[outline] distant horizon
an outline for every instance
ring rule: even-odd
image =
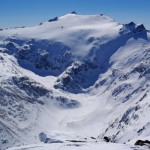
[[[132,21],[138,24],[144,24],[145,27],[149,30],[150,30],[150,15],[149,11],[150,1],[148,0],[134,2],[130,0],[122,1],[124,0],[112,0],[108,2],[104,0],[85,0],[79,0],[71,0],[73,1],[67,0],[54,0],[56,1],[48,0],[44,0],[44,2],[41,0],[1,0],[1,4],[2,8],[0,10],[0,28],[2,29],[19,27],[26,26],[26,27],[38,25],[39,23],[44,22],[50,19],[51,18],[58,16],[58,17],[68,13],[72,13],[70,12],[75,11],[80,15],[90,15],[105,14],[111,17],[117,21],[119,23],[123,24],[128,23]]]

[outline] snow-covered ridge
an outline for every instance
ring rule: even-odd
[[[119,24],[113,19],[103,14],[97,15],[80,15],[73,13],[61,17],[57,17],[34,27],[30,27],[2,30],[0,32],[0,67],[1,71],[0,78],[0,138],[0,144],[3,149],[18,145],[39,143],[39,133],[47,133],[47,131],[61,130],[68,133],[72,131],[81,137],[88,138],[93,137],[97,140],[103,141],[104,136],[109,137],[113,142],[120,143],[129,143],[133,144],[138,138],[149,138],[149,124],[148,115],[150,111],[149,107],[149,103],[150,55],[150,35],[143,25],[138,25],[133,22],[126,24]]]

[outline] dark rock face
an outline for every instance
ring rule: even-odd
[[[38,74],[40,72],[45,71],[45,75],[47,71],[47,74],[57,76],[61,74],[73,61],[73,58],[70,47],[60,42],[55,41],[55,42],[50,41],[46,40],[34,40],[34,39],[27,41],[23,41],[11,38],[12,39],[6,39],[8,40],[5,44],[1,45],[1,47],[6,49],[7,53],[12,54],[15,56],[18,61],[19,65],[24,68],[32,71]]]
[[[144,146],[145,145],[150,147],[150,141],[148,140],[142,141],[144,140],[137,140],[134,145]]]
[[[47,21],[49,22],[53,22],[58,20],[58,17],[56,17],[54,18]]]
[[[112,140],[108,137],[106,136],[105,135],[103,139],[105,140],[103,141],[109,142]]]
[[[141,32],[146,31],[146,30],[143,24],[142,24],[138,26],[137,26],[134,31],[135,32]]]
[[[146,35],[146,31],[147,31],[144,25],[143,24],[139,25],[137,25],[133,22],[131,22],[127,24],[124,24],[123,28],[120,29],[120,34],[130,34],[143,33],[143,31]]]
[[[54,86],[56,89],[58,88],[69,91],[73,93],[78,93],[82,91],[82,89],[85,89],[93,85],[95,82],[97,78],[98,72],[98,64],[94,61],[86,60],[84,63],[74,62],[71,67],[70,67],[59,77]]]
[[[74,12],[71,12],[71,14],[77,14],[76,11],[72,11]]]
[[[58,75],[60,74],[72,63],[73,59],[72,55],[70,51],[70,48],[62,43],[58,42],[50,43],[46,41],[29,41],[24,47],[19,50],[17,55],[19,63],[21,64],[25,64],[30,63],[30,67],[31,66],[40,71],[40,70],[47,71],[52,75]],[[32,44],[29,43],[31,42]],[[29,69],[28,67],[27,69]]]
[[[133,30],[135,29],[136,25],[134,22],[130,22],[130,23],[124,25],[125,27],[126,28],[132,31]]]
[[[57,97],[56,100],[58,102],[59,106],[63,107],[64,108],[77,108],[81,105],[80,104],[77,100],[69,99],[68,99],[64,97],[60,96],[61,97]]]
[[[23,77],[17,78],[18,77],[13,77],[12,80],[14,83],[18,88],[23,90],[26,91],[27,94],[31,97],[38,98],[44,96],[50,92],[50,91],[43,87],[39,84],[36,82],[32,80],[27,77]]]
[[[129,22],[131,23],[126,24],[126,26],[134,26],[136,24],[133,22]]]

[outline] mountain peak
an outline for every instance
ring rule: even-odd
[[[76,11],[72,11],[71,14],[77,14]]]
[[[137,32],[141,32],[146,31],[146,29],[144,25],[142,24],[141,24],[139,25],[135,28],[136,33]]]
[[[32,27],[21,28],[17,28],[0,31],[0,71],[1,69],[0,79],[0,149],[3,150],[9,147],[26,144],[39,143],[38,134],[43,140],[40,141],[46,142],[54,139],[54,143],[62,141],[74,140],[74,136],[77,144],[81,141],[88,144],[88,140],[93,143],[95,143],[91,137],[97,137],[96,141],[106,140],[117,143],[127,143],[135,139],[143,137],[147,138],[150,128],[149,113],[150,115],[150,85],[149,81],[150,77],[150,50],[149,33],[147,33],[143,24],[138,25],[133,22],[127,24],[121,25],[108,16],[103,14],[91,15],[76,15],[76,11],[63,16],[53,18],[43,24]],[[68,135],[61,133],[51,134],[54,130],[59,131],[72,131]],[[50,132],[49,136],[42,131]]]

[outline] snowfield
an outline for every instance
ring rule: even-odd
[[[132,145],[138,140],[150,140],[150,60],[150,35],[149,31],[145,29],[144,25],[132,22],[127,24],[122,24],[118,23],[112,18],[102,14],[96,15],[80,15],[72,13],[49,20],[34,27],[6,29],[0,31],[0,105],[0,150],[10,149],[11,150],[22,150],[27,149],[45,150],[49,149],[56,150],[78,149],[84,150],[93,149],[138,150],[147,149],[147,147],[136,147]],[[108,137],[111,143],[106,143],[104,137]],[[22,146],[17,148],[11,147]]]
[[[92,150],[90,149],[95,150],[105,150],[103,149],[108,150],[145,150],[149,148],[146,147],[144,148],[132,146],[126,145],[117,144],[113,144],[97,143],[92,143],[84,144],[78,143],[74,144],[70,143],[67,143],[63,144],[54,144],[48,145],[50,144],[33,145],[27,146],[16,148],[11,148],[8,150],[52,150],[50,149],[55,150]]]

